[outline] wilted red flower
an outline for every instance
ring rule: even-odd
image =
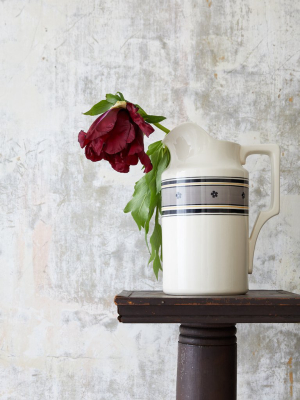
[[[140,161],[145,167],[145,172],[152,171],[152,165],[150,159],[144,150],[144,134],[148,137],[154,130],[152,126],[146,122],[138,112],[138,108],[133,104],[128,102],[121,108],[113,108],[107,111],[98,117],[91,126],[87,133],[80,131],[78,138],[81,147],[85,149],[85,154],[88,159],[95,162],[103,159],[109,161],[111,165],[116,171],[125,173],[129,172],[130,165],[135,165]]]

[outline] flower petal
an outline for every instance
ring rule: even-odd
[[[154,133],[154,128],[144,120],[140,114],[138,112],[138,108],[133,104],[128,102],[127,105],[127,109],[129,112],[132,119],[134,123],[138,125],[144,134],[148,137],[153,131]]]
[[[127,154],[132,155],[144,151],[144,139],[143,134],[141,130],[137,125],[135,130],[136,134],[135,138],[130,147],[129,153]]]
[[[86,158],[94,162],[96,162],[102,160],[104,155],[103,153],[99,154],[96,154],[93,149],[91,144],[88,144],[85,149],[85,152]]]
[[[133,155],[128,155],[125,160],[127,164],[132,165],[137,165],[137,164],[139,160],[138,156],[135,154]]]
[[[135,129],[134,125],[130,123],[130,129],[127,140],[127,143],[130,143],[135,139],[136,135]]]
[[[78,135],[78,141],[80,144],[81,148],[84,148],[86,145],[88,141],[86,139],[86,134],[85,132],[81,130]]]
[[[145,167],[145,168],[144,172],[146,173],[150,172],[153,168],[151,161],[148,155],[143,151],[143,152],[138,153],[138,156],[141,162]]]
[[[93,150],[96,153],[94,154],[100,155],[101,152],[103,148],[104,142],[104,138],[102,137],[97,139],[96,139],[91,142],[91,146]]]
[[[129,171],[129,165],[121,158],[119,154],[118,154],[110,156],[109,161],[113,169],[114,169],[118,172],[124,173],[128,173]]]
[[[120,110],[123,110],[120,108],[114,108],[116,109],[111,109],[107,111],[95,120],[89,129],[87,133],[87,139],[91,141],[96,139],[104,135],[113,129],[116,123]]]
[[[106,143],[104,151],[109,154],[115,154],[121,152],[127,145],[127,140],[131,126],[129,119],[129,116],[126,110],[119,109],[121,110],[119,114],[115,125],[113,129],[107,136]]]

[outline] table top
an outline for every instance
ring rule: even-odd
[[[125,323],[267,323],[300,322],[300,295],[282,290],[250,290],[247,294],[243,295],[223,296],[181,296],[165,295],[162,291],[123,291],[115,297],[115,303],[118,307],[119,321]]]

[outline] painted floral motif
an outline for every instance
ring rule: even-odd
[[[179,192],[176,193],[176,198],[179,199],[181,198],[182,194]]]
[[[214,191],[212,191],[211,194],[212,197],[214,198],[218,197],[218,192]]]
[[[243,200],[245,197],[245,193],[243,192],[241,196],[242,196]]]

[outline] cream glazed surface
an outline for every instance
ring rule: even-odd
[[[165,137],[164,142],[171,152],[170,166],[162,173],[162,224],[163,246],[163,291],[168,294],[189,295],[216,295],[245,294],[248,290],[248,273],[252,273],[253,254],[257,237],[262,225],[270,218],[279,213],[279,147],[275,145],[240,146],[239,144],[227,141],[220,141],[210,137],[207,132],[194,123],[184,123],[174,129]],[[249,179],[248,172],[243,166],[249,154],[266,154],[270,156],[272,167],[272,196],[270,209],[260,213],[249,238]]]

